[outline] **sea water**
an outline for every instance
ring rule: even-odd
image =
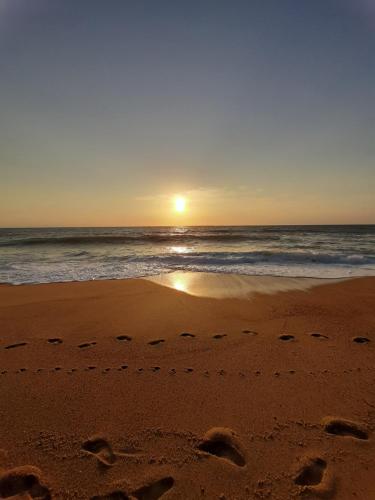
[[[14,284],[126,278],[147,276],[176,271],[196,271],[234,273],[238,274],[317,277],[333,278],[356,276],[375,275],[375,225],[342,225],[336,226],[301,226],[185,227],[57,228],[27,229],[0,229],[0,282]]]

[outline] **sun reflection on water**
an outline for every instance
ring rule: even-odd
[[[174,246],[170,247],[170,250],[175,253],[182,254],[189,253],[189,248],[185,246]]]

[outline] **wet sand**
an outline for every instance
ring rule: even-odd
[[[176,271],[155,276],[151,276],[146,279],[154,283],[188,293],[193,296],[216,298],[244,298],[251,299],[255,293],[272,294],[276,292],[298,290],[307,290],[315,286],[323,284],[341,282],[345,280],[344,278],[338,279],[305,278],[297,277],[257,276],[217,273]]]
[[[285,284],[275,290],[275,282],[256,286],[245,294],[223,298],[200,296],[174,289],[146,280],[131,280],[0,287],[0,469],[0,498],[126,499],[281,499],[304,498],[375,499],[375,349],[375,278],[358,278],[339,282]]]

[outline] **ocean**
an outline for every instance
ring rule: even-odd
[[[333,278],[355,276],[375,275],[375,225],[341,225],[337,226],[295,226],[191,227],[53,228],[29,229],[0,229],[0,282],[12,284],[56,282],[84,280],[116,279],[147,276],[179,270],[264,275],[318,277]]]

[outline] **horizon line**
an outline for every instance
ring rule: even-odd
[[[226,224],[194,225],[140,225],[103,226],[95,226],[87,225],[81,226],[0,226],[0,230],[7,229],[110,229],[133,228],[187,228],[219,227],[317,227],[340,226],[375,226],[375,222],[373,223],[342,223],[304,224]]]

